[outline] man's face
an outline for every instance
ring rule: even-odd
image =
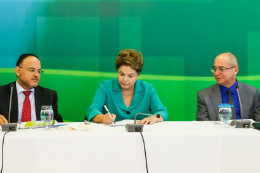
[[[221,85],[229,88],[230,87],[236,82],[236,75],[238,72],[238,67],[236,66],[232,66],[228,57],[224,55],[219,55],[221,56],[216,57],[214,62],[214,66],[216,70],[213,74],[217,83]]]
[[[41,64],[39,60],[35,57],[34,56],[30,56],[26,58],[25,58],[21,64],[15,68],[15,72],[17,76],[19,85],[20,85],[25,89],[27,90],[32,88],[37,87],[40,80]]]

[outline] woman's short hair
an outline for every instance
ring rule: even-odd
[[[143,57],[142,53],[136,50],[132,49],[124,49],[120,51],[116,59],[116,63],[115,61],[116,67],[117,69],[121,67],[123,65],[129,66],[133,69],[138,73],[141,73],[142,69],[144,64]]]

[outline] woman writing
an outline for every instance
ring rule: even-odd
[[[117,79],[113,79],[102,82],[97,90],[91,105],[89,108],[86,119],[92,121],[106,124],[110,124],[115,121],[119,121],[125,119],[134,119],[136,113],[146,113],[153,114],[153,116],[146,117],[141,119],[142,120],[137,122],[140,124],[153,124],[157,122],[166,121],[168,118],[168,113],[166,108],[162,104],[158,97],[157,93],[151,84],[137,79],[140,74],[144,63],[142,54],[136,50],[130,49],[123,49],[118,55],[116,59]],[[109,114],[104,108],[105,104],[110,112]],[[140,116],[137,116],[137,119],[140,119]]]

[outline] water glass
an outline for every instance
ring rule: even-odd
[[[46,123],[46,128],[43,130],[50,130],[49,126],[50,124],[53,120],[54,115],[52,106],[50,105],[43,105],[41,108],[41,114],[40,112],[42,122]]]
[[[219,109],[219,117],[221,121],[225,123],[226,126],[227,122],[227,121],[231,119],[232,115],[232,109],[230,109],[234,106],[231,104],[227,104],[226,103],[218,105]]]

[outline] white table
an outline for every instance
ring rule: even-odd
[[[7,134],[4,147],[4,173],[45,173],[49,172],[66,173],[103,173],[107,172],[116,173],[146,173],[145,160],[142,139],[140,133],[131,132],[127,132],[123,126],[117,127],[111,127],[100,124],[91,124],[92,128],[90,131],[65,131],[57,130],[45,131],[41,129],[18,130]],[[143,134],[145,139],[147,152],[149,173],[256,173],[260,173],[260,131],[252,129],[247,129],[225,128],[221,125],[217,125],[212,122],[164,122],[153,125],[145,125]],[[0,132],[1,143],[4,132]]]

